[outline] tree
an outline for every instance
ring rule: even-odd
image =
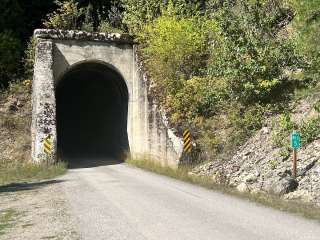
[[[0,33],[0,88],[6,87],[10,81],[14,78],[17,72],[19,65],[21,54],[21,44],[19,40],[15,37],[13,33],[9,31],[5,31]]]
[[[78,3],[73,0],[69,0],[62,2],[58,1],[54,2],[60,7],[55,11],[47,15],[47,20],[44,21],[43,25],[48,28],[61,29],[65,30],[80,29],[81,27],[80,17],[83,16],[85,8],[80,8],[78,7]]]
[[[163,1],[155,0],[121,0],[124,10],[124,15],[123,22],[127,25],[128,29],[131,34],[135,34],[142,30],[143,26],[148,23],[149,23],[156,18],[160,16],[161,11],[161,7],[164,5]]]
[[[297,33],[297,43],[299,52],[304,56],[307,64],[305,69],[305,78],[310,79],[314,84],[320,83],[320,40],[319,36],[320,34],[320,0],[291,0],[291,3],[296,11],[296,15],[294,19],[293,25]]]

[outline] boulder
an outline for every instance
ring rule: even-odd
[[[278,195],[283,195],[292,192],[297,189],[298,185],[299,185],[297,181],[294,178],[290,177],[285,177],[287,178],[283,178],[278,181],[274,181],[272,184],[267,187],[267,191],[270,193]]]

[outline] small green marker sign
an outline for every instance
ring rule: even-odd
[[[291,147],[294,149],[299,149],[301,146],[300,140],[300,136],[298,132],[294,131],[291,134]]]

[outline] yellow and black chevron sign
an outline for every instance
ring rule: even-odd
[[[52,150],[52,145],[51,141],[49,137],[48,137],[44,139],[43,143],[44,153],[49,154],[47,155],[51,154]]]
[[[190,153],[192,148],[191,141],[191,135],[189,130],[188,129],[184,131],[183,134],[184,146],[183,151],[186,153]]]

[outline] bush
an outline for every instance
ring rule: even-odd
[[[280,153],[284,157],[288,155],[290,150],[290,135],[294,130],[298,131],[301,137],[301,146],[303,147],[315,140],[320,138],[320,117],[319,115],[307,121],[303,121],[300,125],[293,122],[289,114],[281,114],[281,115],[277,117],[273,123],[273,127],[272,138],[274,145],[281,148]],[[318,103],[314,107],[317,112],[318,110]]]
[[[112,27],[110,23],[106,20],[103,21],[99,23],[101,24],[98,26],[98,30],[99,32],[114,33],[121,33],[125,32],[123,30]]]
[[[296,31],[297,35],[296,39],[298,47],[297,49],[304,57],[307,64],[304,69],[304,78],[309,79],[314,83],[319,83],[320,79],[320,41],[319,37],[320,33],[320,0],[290,0],[291,3],[296,11],[296,15],[294,19],[293,26]]]
[[[156,0],[121,0],[124,10],[123,23],[128,27],[129,33],[134,34],[136,34],[140,32],[143,28],[145,24],[150,23],[156,18],[160,16],[160,10],[163,5],[162,1]]]
[[[217,24],[213,21],[199,17],[189,18],[178,18],[175,14],[173,7],[169,5],[168,9],[164,11],[162,16],[146,26],[138,38],[144,45],[142,52],[144,57],[147,69],[152,79],[158,87],[158,92],[163,100],[174,97],[185,85],[185,81],[193,77],[202,75],[201,70],[206,64],[206,57],[208,54],[208,46],[210,41],[218,37],[218,31]]]
[[[222,80],[206,77],[194,77],[190,79],[182,82],[183,86],[177,92],[170,100],[169,103],[172,112],[174,112],[172,119],[175,122],[180,122],[184,121],[193,122],[195,119],[200,117],[207,118],[211,117],[217,113],[220,109],[221,105],[226,98],[225,84],[226,83]]]
[[[302,147],[303,146],[304,146],[309,143],[310,143],[315,140],[320,138],[320,117],[317,117],[317,118],[309,120],[310,121],[303,122],[300,128],[300,132],[302,137],[301,140]]]
[[[292,18],[292,11],[284,4],[279,1],[245,1],[241,0],[232,5],[227,5],[218,12],[213,18],[217,18],[223,33],[223,41],[219,42],[212,51],[211,59],[208,70],[208,74],[217,77],[223,77],[227,79],[230,96],[244,104],[265,103],[271,102],[286,96],[290,88],[291,83],[287,72],[296,70],[299,63],[297,55],[295,53],[295,47],[284,28]]]
[[[32,79],[33,75],[34,63],[35,56],[36,38],[31,37],[27,45],[27,47],[24,53],[23,63],[24,65],[24,70],[25,78],[28,79]]]

